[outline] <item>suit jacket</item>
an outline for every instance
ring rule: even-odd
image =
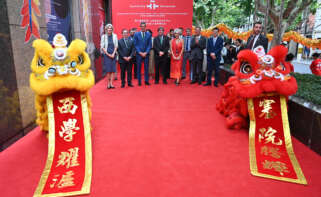
[[[254,45],[253,49],[261,45],[261,47],[262,45],[265,51],[266,54],[267,52],[268,44],[268,40],[264,35],[260,34],[257,40]],[[255,39],[255,35],[253,33],[248,39],[246,46],[246,48],[251,50],[252,49],[250,45],[250,44],[253,38],[254,39]]]
[[[191,43],[193,36],[189,36],[189,43],[190,41],[189,45],[189,49],[186,50],[187,44],[188,44],[187,41],[187,36],[185,36],[183,37],[184,43],[184,52],[190,52],[191,50]]]
[[[144,39],[143,40],[142,33],[143,32],[136,32],[134,36],[134,44],[137,54],[137,55],[141,52],[146,52],[148,55],[152,47],[152,37],[150,33],[146,31]]]
[[[242,45],[241,45],[238,51],[236,47],[236,57],[240,51],[244,49],[244,46]]]
[[[122,58],[127,57],[132,57],[133,59],[135,52],[134,45],[132,40],[130,39],[128,39],[127,46],[126,45],[124,38],[123,38],[118,41],[118,49],[119,59],[119,63],[126,63],[127,61]]]
[[[206,38],[202,36],[200,36],[200,39],[198,44],[196,44],[196,38],[195,35],[192,39],[191,44],[191,54],[190,59],[192,60],[194,59],[203,60],[203,56],[204,57],[203,51],[206,47]]]
[[[216,57],[215,61],[218,62],[220,62],[221,58],[221,51],[223,47],[223,40],[219,35],[216,39],[215,46],[213,41],[214,39],[212,36],[209,40],[208,38],[207,47],[207,57],[208,61],[213,61],[212,57],[209,55],[212,53],[214,53]]]
[[[166,58],[168,54],[169,48],[169,38],[167,36],[163,36],[163,40],[162,45],[160,41],[160,36],[158,36],[154,38],[154,44],[155,58],[157,59]],[[160,51],[164,52],[164,55],[160,57],[159,54]]]

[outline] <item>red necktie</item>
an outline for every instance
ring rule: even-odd
[[[252,50],[255,38],[255,37],[254,35],[249,44],[249,47],[250,45],[249,49]]]

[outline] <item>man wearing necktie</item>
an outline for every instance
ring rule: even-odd
[[[201,74],[202,74],[202,70],[204,55],[203,51],[206,47],[206,38],[202,36],[201,35],[201,29],[200,27],[196,27],[195,31],[195,35],[192,39],[191,44],[191,57],[193,68],[193,78],[191,84],[193,84],[197,82],[198,80],[198,84],[201,85],[202,81]]]
[[[190,71],[190,78],[192,81],[192,75],[193,71],[191,59],[190,60],[191,54],[191,41],[192,39],[191,34],[191,30],[192,29],[188,28],[186,30],[186,36],[183,37],[184,43],[184,52],[183,57],[182,74],[182,79],[186,78],[186,67],[187,61],[189,61]]]
[[[119,62],[121,69],[121,88],[124,88],[125,86],[126,81],[125,80],[126,70],[127,72],[127,82],[129,87],[133,87],[132,82],[131,84],[132,78],[132,59],[134,56],[135,51],[134,47],[133,42],[132,40],[128,38],[128,31],[127,29],[123,29],[122,32],[123,38],[118,41],[118,46]]]
[[[150,85],[149,80],[149,54],[152,47],[152,42],[151,38],[152,38],[150,33],[146,31],[146,24],[145,22],[141,22],[140,27],[141,27],[141,31],[140,32],[136,32],[134,36],[134,44],[136,51],[137,72],[138,84],[140,87],[141,85],[141,69],[142,63],[144,60],[144,77],[145,83],[146,85]]]
[[[164,35],[164,29],[163,27],[159,27],[158,30],[158,35],[154,40],[155,61],[155,84],[158,84],[159,82],[159,76],[160,70],[163,77],[163,83],[166,84],[167,84],[166,66],[167,62],[168,53],[169,47],[169,39],[168,37]]]
[[[208,40],[207,45],[207,83],[203,85],[205,86],[209,86],[213,83],[211,83],[212,73],[214,69],[215,75],[215,77],[214,86],[218,87],[219,73],[219,68],[221,57],[221,51],[223,47],[223,39],[218,35],[219,29],[217,28],[213,28],[213,36]]]
[[[260,22],[255,22],[253,28],[253,33],[248,39],[246,46],[246,48],[252,50],[259,46],[262,46],[264,49],[266,54],[267,52],[268,44],[268,40],[265,36],[261,34],[262,30],[262,23]]]
[[[135,50],[134,55],[132,59],[132,63],[134,72],[134,74],[133,74],[135,79],[137,79],[137,69],[136,56],[136,52]],[[130,39],[133,43],[134,41],[134,36],[137,30],[137,28],[132,28],[130,31],[129,41]]]

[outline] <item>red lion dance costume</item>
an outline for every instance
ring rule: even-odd
[[[291,68],[291,64],[284,61],[288,51],[284,46],[276,46],[265,55],[264,48],[260,46],[252,50],[242,50],[238,55],[238,60],[232,65],[232,69],[235,73],[224,86],[224,90],[221,98],[216,107],[219,112],[223,114],[226,118],[227,128],[234,129],[248,128],[248,117],[250,120],[250,165],[252,174],[258,176],[302,184],[306,184],[305,178],[297,161],[293,152],[287,114],[287,106],[286,101],[289,96],[296,93],[298,89],[296,79],[290,75]]]

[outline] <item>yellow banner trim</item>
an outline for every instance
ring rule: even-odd
[[[284,177],[280,177],[261,173],[258,172],[256,159],[255,140],[256,123],[253,99],[252,98],[248,99],[248,109],[250,117],[250,122],[249,145],[250,167],[251,173],[252,175],[267,178],[295,183],[307,185],[307,182],[299,164],[296,157],[294,153],[292,144],[289,124],[288,119],[287,105],[286,100],[284,96],[280,96],[281,109],[281,113],[284,132],[284,136],[286,145],[286,149],[294,169],[298,178],[297,179],[293,179]]]

